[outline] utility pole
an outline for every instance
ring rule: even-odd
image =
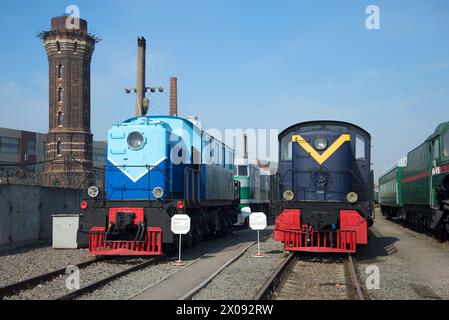
[[[135,114],[137,117],[144,116],[148,113],[148,111],[150,104],[149,100],[145,96],[149,89],[151,93],[155,93],[157,90],[160,94],[165,90],[161,87],[146,87],[146,39],[143,37],[138,37],[137,41],[138,45],[137,70],[137,81],[135,89],[131,89],[125,88],[125,93],[130,94],[133,90],[136,95],[136,101]]]

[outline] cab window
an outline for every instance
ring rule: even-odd
[[[364,138],[362,136],[358,135],[356,135],[356,158],[357,160],[361,159],[365,159],[366,155],[365,154],[365,146],[366,142]]]
[[[238,175],[241,176],[248,176],[248,167],[246,166],[239,166],[238,169]]]
[[[439,159],[439,141],[438,139],[433,142],[433,159]]]
[[[293,145],[292,139],[293,133],[286,135],[281,141],[281,161],[291,161],[292,159],[292,143]]]
[[[447,130],[443,138],[443,153],[444,157],[449,157],[449,130]]]

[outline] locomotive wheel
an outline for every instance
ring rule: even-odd
[[[433,234],[437,240],[441,242],[445,242],[448,238],[447,228],[446,225],[442,224],[439,224]]]
[[[173,244],[163,244],[163,253],[169,256],[170,256],[174,255],[175,251],[175,245]]]

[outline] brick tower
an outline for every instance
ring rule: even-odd
[[[87,21],[65,16],[51,18],[51,30],[40,33],[40,37],[44,42],[44,46],[48,57],[49,67],[49,129],[46,148],[46,163],[42,178],[45,185],[74,188],[86,187],[90,182],[90,171],[92,167],[93,138],[91,133],[90,118],[91,109],[90,102],[90,67],[92,54],[98,41],[94,36],[88,33]]]

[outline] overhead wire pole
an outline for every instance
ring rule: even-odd
[[[146,72],[146,41],[144,37],[138,37],[138,48],[137,69],[137,73],[136,96],[136,116],[141,116],[145,114],[143,106],[145,97],[146,89],[145,70]]]
[[[137,37],[138,45],[137,70],[137,81],[135,89],[130,89],[126,88],[125,92],[129,94],[133,91],[136,93],[136,102],[135,113],[137,117],[146,115],[148,111],[149,107],[149,100],[145,98],[146,93],[150,90],[150,93],[155,93],[157,90],[160,94],[165,90],[161,87],[146,87],[146,39],[143,37]]]

